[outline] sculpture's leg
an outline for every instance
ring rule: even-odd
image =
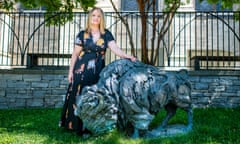
[[[156,128],[150,131],[145,134],[145,137],[151,138],[152,137],[156,137],[161,135],[163,128],[165,128],[167,126],[168,122],[176,113],[177,107],[173,104],[169,104],[165,106],[165,110],[167,111],[167,115],[166,116],[160,125]]]
[[[188,124],[187,129],[190,130],[192,129],[193,123],[193,112],[192,108],[190,108],[187,110],[188,116]]]
[[[132,135],[132,136],[130,137],[134,139],[139,138],[139,130],[136,128],[135,127]]]
[[[177,106],[173,104],[168,104],[165,106],[165,110],[167,111],[167,114],[165,118],[162,122],[161,125],[156,129],[159,130],[165,127],[166,126],[167,126],[169,120],[176,114]]]

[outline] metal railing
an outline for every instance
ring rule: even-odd
[[[159,57],[157,61],[156,66],[167,68],[183,68],[222,69],[240,69],[240,28],[239,17],[237,21],[234,16],[239,16],[240,12],[177,12],[174,17],[169,29],[161,41],[160,49],[158,53]],[[74,47],[73,43],[77,34],[80,30],[84,29],[86,21],[86,13],[77,12],[73,14],[73,20],[63,25],[47,25],[51,18],[47,17],[41,12],[18,12],[12,13],[0,12],[0,67],[25,67],[34,65],[43,66],[68,66],[70,62],[70,56]],[[129,39],[125,25],[120,20],[115,12],[105,12],[107,28],[114,34],[117,43],[126,53],[131,53]],[[121,14],[128,21],[131,34],[134,42],[135,54],[141,60],[141,18],[139,12],[122,12]],[[160,12],[156,14],[159,18],[156,32],[158,34],[163,23],[163,15],[165,14]],[[109,63],[118,58],[108,50],[106,57],[106,62]],[[151,16],[149,16],[148,26],[149,42],[151,39],[152,27],[151,20]],[[67,13],[59,13],[54,16],[56,21],[58,17],[70,15]],[[150,41],[148,44],[150,51]]]

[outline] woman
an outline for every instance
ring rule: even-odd
[[[102,69],[104,68],[105,64],[104,56],[107,48],[111,48],[109,49],[118,56],[122,58],[126,58],[132,60],[130,61],[134,61],[137,59],[135,57],[125,54],[117,45],[110,31],[108,31],[105,27],[104,14],[101,8],[94,7],[89,13],[87,22],[85,30],[79,32],[76,38],[75,47],[72,54],[71,63],[69,69],[68,79],[70,84],[66,97],[61,117],[60,126],[67,128],[67,129],[76,131],[81,136],[85,131],[82,122],[80,118],[74,115],[74,110],[76,107],[75,103],[76,97],[80,94],[83,87],[88,85],[92,85],[96,83],[99,79],[99,75]]]

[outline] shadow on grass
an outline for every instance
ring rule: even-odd
[[[220,108],[216,109],[212,108],[206,109],[194,109],[194,115],[193,130],[186,135],[182,135],[174,137],[167,138],[145,139],[130,139],[123,134],[115,130],[107,134],[96,137],[91,137],[87,139],[84,139],[73,132],[68,131],[62,128],[58,128],[58,122],[60,117],[61,109],[31,109],[9,110],[0,110],[0,136],[1,138],[0,143],[49,143],[53,144],[55,143],[59,144],[64,143],[75,143],[110,144],[119,144],[124,143],[133,144],[140,143],[138,144],[163,143],[177,143],[175,144],[184,143],[240,143],[240,140],[238,135],[240,132],[240,122],[239,124],[240,116],[240,108],[228,109]],[[170,121],[172,123],[178,123],[186,117],[180,112],[177,117]],[[157,115],[151,126],[153,127],[158,124],[163,116],[161,115]]]
[[[20,144],[30,140],[26,140],[32,137],[32,141],[36,140],[41,139],[41,143],[81,143],[88,142],[95,143],[100,142],[98,141],[109,143],[107,142],[118,143],[118,134],[114,132],[110,134],[97,137],[93,137],[86,139],[84,139],[73,132],[58,127],[58,123],[60,116],[61,109],[26,109],[22,110],[0,110],[0,135],[7,135],[11,137],[17,137]],[[20,140],[19,137],[23,137]]]

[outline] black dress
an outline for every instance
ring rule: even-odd
[[[105,62],[104,57],[109,40],[110,41],[114,40],[114,39],[110,31],[106,30],[105,29],[105,33],[101,35],[99,39],[95,42],[94,42],[91,34],[85,31],[80,31],[77,36],[76,39],[75,44],[81,46],[82,46],[83,49],[78,58],[75,64],[73,74],[74,72],[74,76],[73,83],[68,85],[70,86],[69,87],[66,94],[64,105],[62,111],[60,123],[60,126],[70,130],[76,131],[80,136],[83,132],[83,124],[80,118],[74,115],[74,110],[76,107],[75,103],[76,101],[76,96],[80,96],[83,87],[95,84],[99,79],[99,75],[101,71],[104,67],[105,66]]]

